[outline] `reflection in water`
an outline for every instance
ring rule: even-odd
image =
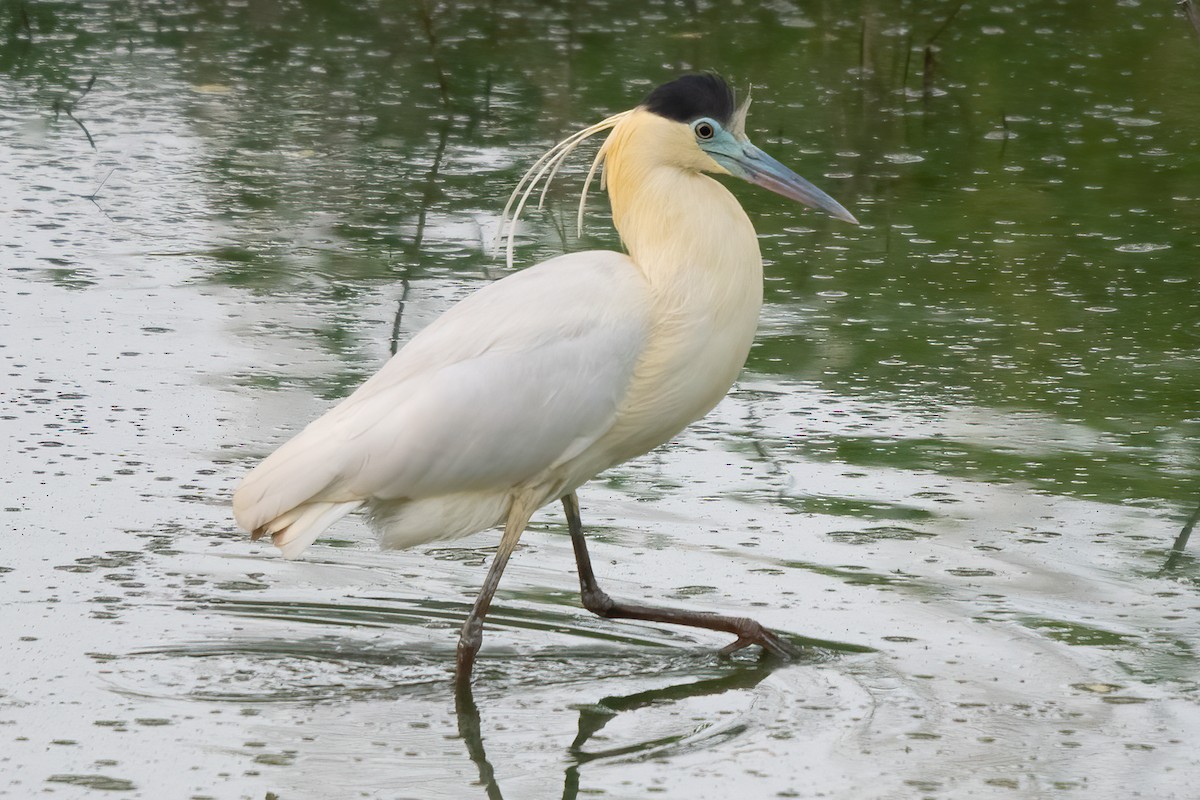
[[[574,774],[577,783],[578,766],[596,759],[654,750],[681,740],[683,735],[674,735],[641,743],[589,753],[584,751],[584,745],[620,713],[664,702],[672,702],[690,698],[717,695],[732,690],[754,688],[783,663],[763,653],[755,664],[740,668],[720,677],[684,683],[626,695],[604,697],[596,705],[580,707],[579,730],[569,749],[578,764],[568,771]],[[726,732],[735,736],[737,729]]]
[[[1184,525],[1174,543],[1172,549],[1175,551],[1181,552],[1185,549],[1194,528],[1200,520],[1200,505],[1198,505]]]
[[[686,699],[718,695],[733,690],[752,689],[783,664],[763,654],[756,663],[737,667],[723,676],[696,681],[691,680],[651,690],[603,698],[594,704],[579,706],[578,733],[567,748],[572,762],[564,772],[562,800],[575,800],[579,793],[580,767],[594,760],[652,753],[684,739],[688,734],[676,734],[600,751],[588,752],[584,749],[589,740],[621,713],[655,705],[671,703]],[[499,800],[504,797],[495,777],[495,770],[487,757],[483,741],[481,717],[470,684],[461,684],[456,687],[455,704],[459,735],[465,743],[469,757],[478,769],[480,783],[484,786],[488,800]],[[722,736],[709,744],[717,743],[742,731],[736,727],[722,732]]]
[[[83,101],[94,85],[96,80],[96,76],[94,73],[89,79],[78,97],[71,101],[61,100],[56,100],[53,106],[56,122],[60,111],[76,124],[82,131],[92,149],[96,149],[95,141],[85,124],[78,118],[73,113],[76,106]]]
[[[1186,548],[1194,528],[1200,521],[1200,506],[1199,504],[1187,520],[1176,538],[1163,568],[1163,572],[1173,570],[1186,555]]]
[[[389,343],[389,353],[394,356],[399,349],[404,309],[411,287],[411,273],[413,264],[420,262],[427,218],[436,194],[439,174],[454,117],[448,115],[438,127],[438,143],[435,150],[431,167],[424,179],[423,201],[419,204],[419,210],[411,247],[405,251],[404,263],[400,271],[399,279],[402,289],[393,321]]]
[[[466,745],[469,757],[479,770],[479,782],[484,786],[489,800],[500,800],[503,796],[495,779],[495,772],[487,758],[482,738],[480,713],[474,700],[470,682],[456,685],[455,705],[459,735]]]

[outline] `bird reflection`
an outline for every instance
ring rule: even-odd
[[[479,771],[479,783],[485,787],[486,794],[489,800],[502,800],[503,796],[495,779],[494,769],[487,758],[483,743],[481,731],[481,718],[469,684],[459,684],[456,690],[455,705],[459,735],[466,744],[468,755]]]
[[[760,658],[756,663],[739,664],[728,672],[715,678],[689,681],[660,688],[623,695],[612,695],[579,709],[578,733],[567,748],[570,764],[564,772],[562,800],[575,800],[579,794],[580,766],[595,760],[626,755],[673,743],[680,738],[675,736],[590,752],[584,749],[588,741],[620,714],[666,702],[677,702],[692,698],[719,695],[729,691],[754,688],[782,664],[776,659]],[[459,734],[466,746],[469,757],[478,769],[479,780],[490,800],[502,800],[503,795],[484,747],[480,711],[474,699],[470,684],[464,683],[457,686],[455,704]]]
[[[1192,532],[1200,521],[1200,505],[1190,516],[1175,540],[1160,574],[1175,570],[1186,558],[1186,547]]]

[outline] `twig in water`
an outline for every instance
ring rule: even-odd
[[[965,0],[960,0],[935,32],[927,39],[924,49],[924,58],[923,91],[927,99],[931,96],[933,84],[933,77],[936,61],[934,46],[935,42],[948,27],[965,4]]]
[[[1177,552],[1182,552],[1186,546],[1192,532],[1195,527],[1200,521],[1200,505],[1198,505],[1175,540],[1172,549]]]
[[[401,278],[402,290],[402,295],[398,302],[398,306],[396,314],[394,318],[390,343],[390,354],[395,355],[399,348],[399,339],[403,313],[406,300],[409,294],[410,284],[407,276]]]
[[[411,250],[412,258],[419,258],[426,226],[428,212],[434,201],[439,173],[446,149],[450,130],[453,123],[453,116],[449,116],[443,123],[439,131],[439,140],[431,167],[425,178],[425,187]],[[405,274],[401,277],[402,293],[394,319],[390,344],[390,352],[394,356],[399,348],[399,339],[403,312],[410,288],[408,274],[409,266],[405,265]]]
[[[85,135],[90,145],[93,149],[97,149],[93,138],[84,124],[72,114],[71,110],[67,109],[65,112],[68,117],[78,125]]]
[[[412,248],[414,255],[419,255],[427,222],[428,211],[437,196],[437,183],[442,161],[447,146],[449,133],[454,120],[452,116],[444,120],[439,131],[439,138],[432,165],[425,178],[425,185]]]
[[[93,149],[97,149],[94,140],[87,128],[79,119],[74,116],[73,111],[74,107],[84,100],[96,81],[96,76],[94,73],[90,78],[79,97],[70,102],[59,101],[55,101],[54,108],[56,120],[60,111],[77,124],[84,133],[89,143]]]
[[[1184,556],[1187,543],[1194,528],[1200,521],[1200,505],[1198,505],[1187,521],[1175,540],[1160,574],[1175,569]]]
[[[940,36],[947,28],[965,4],[965,0],[961,0],[945,19],[942,24],[926,42],[926,47],[932,46]]]
[[[92,194],[87,196],[87,199],[91,200],[94,202],[100,191],[115,171],[116,167],[113,167],[100,184],[93,192]]]
[[[70,104],[71,108],[83,101],[95,83],[96,75],[92,74],[88,82],[78,98],[74,102]]]
[[[114,166],[91,195],[83,196],[94,204],[101,213],[111,221],[115,222],[105,209],[98,203],[97,198],[100,191],[114,172],[116,168]]]
[[[19,25],[21,29],[29,39],[32,39],[33,34],[27,8],[25,3],[22,3],[19,10],[20,14]]]
[[[437,72],[439,89],[443,106],[449,109],[450,103],[450,93],[445,68],[440,56],[440,45],[434,27],[432,14],[426,0],[422,0],[419,4],[420,15],[423,28],[429,43],[433,65]]]
[[[927,45],[924,49],[923,66],[923,78],[922,87],[923,95],[927,101],[932,95],[933,81],[933,77],[935,65],[935,57],[934,52],[931,46]]]

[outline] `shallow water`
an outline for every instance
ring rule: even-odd
[[[995,8],[872,3],[741,6],[651,3],[342,5],[256,1],[246,4],[13,3],[1,10],[0,210],[0,431],[9,457],[1,474],[0,796],[507,798],[574,797],[1192,797],[1197,769],[1200,565],[1170,545],[1200,499],[1195,443],[1200,425],[1200,294],[1195,237],[1200,218],[1200,99],[1187,89],[1200,38],[1170,4],[1015,3]],[[456,635],[496,543],[494,533],[405,552],[379,552],[361,520],[346,519],[296,563],[234,530],[228,493],[249,466],[377,368],[389,351],[466,293],[508,271],[487,252],[506,195],[527,164],[561,135],[636,101],[655,83],[691,68],[715,68],[755,90],[751,137],[843,202],[864,224],[856,229],[801,211],[750,187],[734,187],[759,228],[769,280],[760,336],[740,385],[716,411],[661,450],[609,472],[580,492],[599,577],[614,596],[750,614],[806,647],[797,665],[717,658],[718,634],[596,619],[579,608],[570,543],[557,508],[539,514],[507,572],[488,624],[472,703],[456,705],[449,681]],[[585,155],[522,230],[518,267],[567,249],[616,246],[598,196],[581,242],[571,226]]]

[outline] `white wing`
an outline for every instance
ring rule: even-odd
[[[625,255],[594,250],[556,258],[493,283],[463,300],[415,337],[359,389],[262,462],[243,480],[234,497],[234,511],[239,524],[248,531],[277,530],[302,507],[320,510],[343,503],[343,513],[369,499],[419,499],[452,492],[508,489],[578,454],[610,428],[645,342],[648,316],[648,291],[641,273]]]

